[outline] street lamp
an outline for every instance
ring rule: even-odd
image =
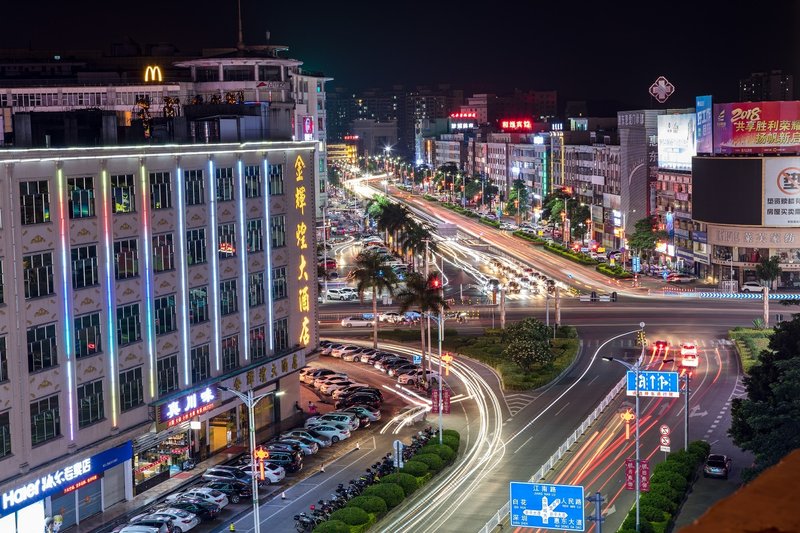
[[[645,353],[645,347],[643,342],[640,358],[633,365],[625,361],[613,357],[607,356],[601,357],[605,361],[614,361],[624,366],[629,370],[635,372],[635,415],[636,419],[635,432],[635,483],[636,505],[636,515],[635,528],[637,532],[639,531],[640,517],[640,510],[639,506],[640,494],[640,476],[639,472],[640,466],[640,441],[639,430],[640,426],[639,399],[639,379],[641,368],[641,364],[644,359]],[[641,321],[640,327],[643,332],[645,323]]]
[[[222,385],[217,385],[218,390],[229,392],[238,397],[248,408],[249,426],[249,439],[250,451],[252,494],[254,525],[254,533],[260,533],[260,515],[258,503],[258,484],[256,468],[254,457],[256,447],[255,440],[255,428],[254,407],[260,400],[274,393],[272,392],[267,393],[254,397],[252,389],[248,390],[246,394]],[[279,391],[276,395],[283,395]]]
[[[520,192],[519,188],[517,184],[521,170],[519,166],[515,165],[511,169],[514,176],[514,189],[516,193],[515,197],[516,215],[516,225],[519,226],[520,224]]]

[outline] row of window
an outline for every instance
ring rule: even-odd
[[[20,182],[20,198],[21,220],[23,225],[37,224],[50,221],[50,183],[46,180]],[[95,217],[95,177],[83,177],[67,178],[68,215],[72,219]],[[111,207],[113,213],[131,213],[136,211],[136,179],[134,174],[111,175]],[[171,172],[150,172],[149,178],[150,207],[155,210],[173,208],[172,192],[173,188]],[[202,205],[206,203],[206,185],[203,169],[184,171],[184,185],[187,205]],[[217,201],[231,201],[235,199],[233,167],[216,168],[216,187],[215,196]],[[246,198],[261,198],[261,167],[257,165],[244,167],[245,191]],[[268,173],[269,195],[274,196],[284,194],[284,186],[283,165],[270,165]]]

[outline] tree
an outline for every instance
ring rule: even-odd
[[[654,217],[644,218],[636,222],[634,226],[634,232],[627,240],[628,248],[635,250],[640,254],[646,252],[650,252],[654,250],[658,241],[666,238],[666,233],[658,229],[658,224],[657,217],[653,216]]]
[[[397,245],[397,233],[406,227],[412,219],[409,211],[404,205],[396,203],[387,203],[381,210],[377,218],[377,225],[379,230],[385,231],[386,235],[386,241],[389,241],[388,237],[390,233],[393,237],[392,242],[393,247]]]
[[[355,268],[351,275],[356,282],[356,288],[361,302],[363,303],[365,291],[371,290],[372,294],[373,320],[373,347],[377,349],[378,318],[377,313],[377,296],[385,290],[392,296],[398,282],[396,274],[383,258],[377,252],[362,252],[356,259]]]
[[[435,243],[432,239],[432,233],[429,227],[423,225],[411,220],[408,224],[400,240],[400,247],[403,252],[412,254],[412,258],[414,270],[417,271],[416,255],[424,253],[426,246],[426,240],[428,240],[428,248],[431,252],[435,252],[437,248]],[[423,267],[426,262],[427,258],[423,256]]]
[[[528,190],[523,179],[517,178],[513,183],[506,206],[506,210],[508,213],[516,215],[517,209],[521,215],[527,212],[529,205]],[[516,202],[519,198],[519,204],[518,209]]]
[[[756,267],[756,275],[762,282],[766,282],[770,288],[773,288],[774,281],[780,277],[782,270],[779,265],[780,261],[779,256],[773,256],[769,258],[761,258],[760,263]]]
[[[524,370],[529,372],[534,365],[548,365],[552,363],[554,356],[550,348],[549,335],[549,328],[535,318],[527,318],[519,322],[512,324],[504,330],[502,340],[506,346],[502,355],[517,364]]]
[[[412,308],[420,313],[421,352],[423,357],[423,365],[426,352],[425,345],[425,324],[424,315],[428,313],[438,314],[449,308],[441,295],[441,282],[438,273],[431,273],[427,277],[420,273],[415,272],[408,275],[405,280],[405,287],[397,296],[401,315]],[[428,353],[428,367],[431,368],[431,357]],[[426,380],[430,379],[429,375]]]
[[[748,397],[733,399],[731,412],[732,420],[728,434],[741,449],[754,452],[755,458],[754,466],[743,471],[743,477],[748,481],[770,466],[775,464],[790,451],[800,446],[800,350],[800,315],[794,315],[792,320],[779,323],[769,341],[768,348],[759,354],[758,362],[744,379]]]

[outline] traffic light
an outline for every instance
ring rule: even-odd
[[[429,288],[437,290],[441,288],[441,281],[439,278],[439,276],[434,274],[430,276],[429,283]]]
[[[641,330],[637,332],[637,345],[643,346],[647,346],[647,341],[645,331]]]

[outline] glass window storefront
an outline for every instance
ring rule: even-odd
[[[189,432],[185,431],[169,437],[148,449],[134,454],[133,461],[134,493],[138,494],[166,480],[185,469],[190,458],[189,437]]]

